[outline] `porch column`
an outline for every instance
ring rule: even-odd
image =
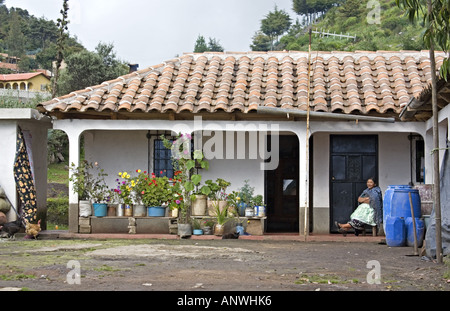
[[[307,157],[307,149],[306,128],[298,128],[296,132],[299,142],[299,193],[299,235],[304,235],[305,229],[305,215],[306,217],[305,211],[309,204],[309,160],[308,162],[309,153]],[[307,229],[309,235],[309,223],[307,223]]]
[[[68,127],[62,128],[60,127],[60,123],[56,122],[53,128],[63,130],[67,134],[69,142],[69,167],[74,162],[78,167],[80,159],[80,136],[84,129],[74,127],[66,128]],[[79,221],[78,200],[78,194],[74,193],[73,183],[69,181],[69,232],[74,233],[78,232]],[[69,177],[71,177],[72,173],[69,169]]]

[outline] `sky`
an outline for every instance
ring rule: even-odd
[[[260,26],[260,21],[276,6],[290,14],[294,23],[296,16],[292,9],[292,0],[127,0],[69,0],[69,31],[72,36],[76,36],[80,42],[89,50],[93,51],[99,42],[114,43],[117,56],[123,61],[139,64],[139,69],[143,69],[163,62],[181,55],[186,52],[192,52],[198,35],[203,35],[207,41],[209,37],[217,39],[226,51],[241,52],[251,51],[250,46],[253,36]],[[60,16],[63,0],[6,0],[5,4],[8,8],[17,7],[28,10],[31,15],[56,21]]]

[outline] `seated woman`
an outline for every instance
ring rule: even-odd
[[[342,224],[335,222],[336,227],[338,228],[338,232],[343,233],[345,236],[352,227],[355,231],[355,235],[358,236],[361,231],[365,230],[365,225],[376,226],[381,224],[382,220],[382,198],[382,194],[381,189],[377,186],[374,178],[369,178],[367,181],[367,189],[362,192],[361,196],[357,199],[360,204],[350,217],[350,221],[346,224]]]

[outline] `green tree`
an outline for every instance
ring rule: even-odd
[[[252,51],[267,51],[271,49],[272,43],[271,39],[261,31],[257,31],[253,37],[252,39],[252,43],[250,47]]]
[[[291,25],[291,19],[289,15],[286,11],[282,10],[278,10],[277,6],[275,6],[274,11],[267,14],[265,18],[261,20],[261,25],[260,29],[264,34],[270,38],[271,42],[271,49],[273,49],[274,41],[278,41],[278,37],[284,33],[287,32]]]
[[[320,14],[324,14],[331,8],[335,6],[340,4],[343,0],[293,0],[293,11],[300,15],[307,17],[307,25],[311,24],[313,21],[313,17],[320,13]]]
[[[207,44],[205,39],[206,38],[201,35],[199,35],[196,41],[194,49],[194,53],[202,53],[210,51],[215,52],[223,52],[224,50],[223,46],[220,43],[216,38],[208,38],[208,44]]]
[[[6,42],[8,49],[10,57],[11,56],[21,57],[25,55],[25,43],[26,39],[22,31],[22,22],[21,18],[18,13],[14,12],[11,19],[10,25],[10,29],[8,33],[8,37],[6,38]]]
[[[105,81],[111,80],[127,73],[128,69],[124,62],[122,62],[117,59],[113,44],[107,44],[99,43],[96,48],[96,52],[92,52],[85,50],[69,55],[65,60],[67,67],[61,71],[58,93],[57,95],[64,95],[76,90],[82,90],[89,86],[97,85]]]
[[[425,1],[409,0],[395,0],[398,6],[405,9],[407,15],[410,21],[414,23],[421,19],[426,27],[426,30],[423,36],[425,43],[428,48],[435,47],[435,46],[448,54],[450,50],[450,0],[429,0]],[[449,59],[446,58],[442,67],[441,68],[441,77],[447,80],[449,73]],[[431,1],[429,7],[427,1]]]
[[[108,43],[108,44],[100,42],[95,48],[96,52],[100,57],[102,61],[102,70],[101,74],[103,81],[111,80],[116,78],[127,73],[129,69],[127,65],[123,62],[118,59],[116,53],[114,49],[114,43]]]
[[[439,142],[438,117],[439,108],[437,102],[437,85],[435,53],[435,46],[448,53],[450,49],[450,0],[429,0],[425,1],[411,0],[396,0],[397,5],[405,9],[409,17],[410,21],[414,22],[422,16],[426,29],[424,36],[424,40],[429,49],[430,56],[431,74],[432,94],[431,99],[433,115],[433,139],[434,143],[433,158],[434,165],[433,170],[434,179],[433,181],[434,187],[433,196],[434,208],[436,223],[435,227],[436,233],[436,238],[435,242],[436,248],[436,258],[438,263],[443,263],[442,252],[442,240],[440,192],[440,187],[439,150],[440,146]],[[449,72],[448,71],[449,63],[447,58],[441,68],[441,77],[447,80]]]
[[[217,39],[213,38],[209,38],[208,46],[208,50],[214,52],[223,52],[224,50],[223,46],[220,43]]]
[[[344,17],[355,17],[361,15],[361,14],[364,10],[361,6],[361,0],[346,0],[339,8],[338,12]]]
[[[201,35],[199,35],[196,41],[194,49],[194,53],[202,53],[208,51],[208,47],[205,38]]]

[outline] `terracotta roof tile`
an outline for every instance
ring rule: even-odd
[[[308,54],[304,52],[281,52],[217,53],[187,54],[159,65],[135,72],[87,89],[75,92],[41,104],[40,109],[49,113],[59,111],[63,112],[84,111],[113,112],[121,111],[134,112],[187,112],[196,113],[200,112],[235,111],[246,113],[256,110],[261,106],[306,110],[308,101],[314,111],[367,114],[372,113],[400,113],[412,96],[419,96],[430,82],[431,69],[427,51],[381,51],[375,52],[358,51],[354,52],[315,52],[311,55],[312,69],[309,80],[308,73]],[[436,58],[439,67],[445,57],[444,53],[437,53]],[[308,84],[310,80],[311,92],[308,97]]]

